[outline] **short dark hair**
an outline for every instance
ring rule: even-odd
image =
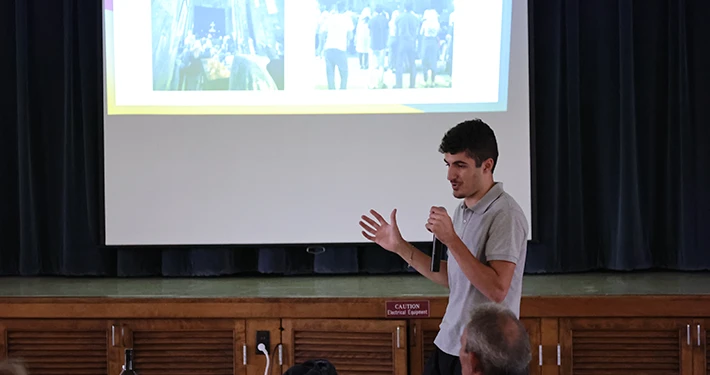
[[[323,359],[318,359],[314,360],[309,360],[301,364],[294,365],[285,372],[284,375],[337,375],[337,371],[335,367],[332,363],[327,360]]]
[[[480,167],[482,162],[490,158],[494,163],[492,170],[494,172],[499,155],[496,137],[493,131],[488,124],[479,119],[472,119],[460,123],[447,131],[442,140],[439,147],[439,152],[444,153],[456,154],[464,151],[468,156],[476,161],[476,167]]]
[[[514,313],[502,305],[494,303],[485,303],[475,308],[470,320],[467,325],[466,340],[464,351],[468,353],[474,352],[479,360],[483,374],[488,375],[511,374],[528,374],[531,357],[531,348],[529,336],[524,326]]]

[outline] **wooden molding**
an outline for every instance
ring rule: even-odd
[[[15,297],[11,298],[0,298],[0,319],[15,318],[79,318],[83,319],[170,318],[319,318],[342,319],[351,318],[374,319],[386,319],[385,306],[387,301],[399,300],[403,301],[412,300],[412,297],[384,298],[204,298],[60,298]],[[521,317],[531,318],[590,317],[689,317],[707,316],[710,307],[710,295],[682,295],[658,296],[596,296],[590,297],[568,296],[546,296],[524,297],[521,304]],[[430,300],[430,318],[442,318],[445,312],[447,297],[417,297],[416,300]]]

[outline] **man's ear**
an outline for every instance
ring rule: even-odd
[[[482,370],[480,361],[475,353],[471,352],[470,353],[466,353],[466,354],[468,358],[467,359],[471,365],[471,368],[474,374],[478,375],[482,375],[483,373],[483,368]]]
[[[489,172],[491,172],[495,164],[492,158],[491,158],[484,160],[482,164],[484,171]]]

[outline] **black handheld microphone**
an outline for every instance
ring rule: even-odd
[[[444,249],[444,245],[441,241],[437,239],[435,235],[433,237],[433,246],[431,256],[431,264],[430,268],[431,272],[440,272],[440,264],[443,257]]]

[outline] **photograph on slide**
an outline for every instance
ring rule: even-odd
[[[152,49],[153,53],[153,89],[157,91],[201,91],[214,90],[235,91],[244,90],[255,91],[284,90],[284,0],[151,0]]]
[[[353,0],[349,1],[327,0],[318,0],[320,14],[317,20],[315,42],[315,64],[323,67],[322,73],[315,76],[315,88],[333,90],[409,88],[452,88],[453,30],[455,14],[454,0]]]
[[[106,0],[104,21],[106,105],[108,115],[143,114],[339,114],[446,113],[504,111],[508,109],[508,94],[512,0],[145,0]]]

